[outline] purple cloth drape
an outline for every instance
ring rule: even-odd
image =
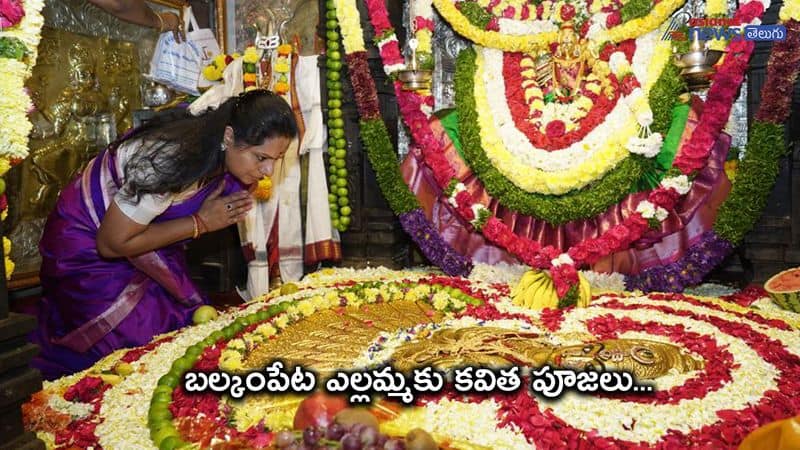
[[[40,278],[43,292],[38,315],[39,326],[30,339],[43,349],[31,364],[43,372],[44,379],[52,379],[87,368],[104,356],[118,349],[146,344],[156,335],[188,325],[195,309],[208,301],[194,286],[188,273],[185,257],[185,241],[132,258],[106,259],[99,255],[96,248],[96,235],[106,210],[124,181],[117,172],[115,152],[110,148],[101,152],[61,193],[55,208],[49,215],[40,244],[42,259]],[[203,201],[221,182],[225,183],[223,196],[245,188],[234,178],[227,174],[216,178],[189,197],[173,204],[153,222],[161,222],[190,215],[198,211]]]

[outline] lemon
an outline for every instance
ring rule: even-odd
[[[288,295],[293,294],[299,291],[299,288],[296,284],[292,283],[286,283],[281,286],[280,291],[281,295]]]
[[[214,307],[207,305],[203,305],[196,310],[193,315],[193,322],[196,324],[200,324],[208,322],[218,317],[218,313]]]

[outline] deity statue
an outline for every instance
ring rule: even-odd
[[[71,47],[68,53],[68,85],[60,92],[55,101],[41,111],[41,115],[34,123],[34,129],[31,135],[33,139],[30,163],[38,185],[23,187],[22,198],[26,199],[21,208],[22,217],[37,217],[42,212],[37,210],[52,204],[61,188],[93,157],[97,150],[95,131],[97,117],[108,110],[108,101],[99,89],[92,59],[88,48],[76,42]]]
[[[583,78],[591,68],[596,58],[591,54],[587,40],[580,38],[574,29],[573,21],[567,21],[561,25],[558,35],[558,45],[552,56],[551,67],[552,73],[551,80],[553,89],[557,95],[568,97],[578,89]]]
[[[544,365],[575,370],[619,370],[631,372],[639,380],[651,380],[675,371],[682,373],[701,369],[704,364],[675,346],[660,342],[638,339],[620,339],[589,342],[579,345],[555,346],[547,341],[545,336],[536,333],[489,327],[468,327],[457,329],[439,329],[429,336],[401,344],[392,354],[393,366],[402,371],[409,371],[416,367],[431,365],[441,370],[467,365],[477,365],[499,367],[514,365],[537,367]]]

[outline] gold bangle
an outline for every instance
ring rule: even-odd
[[[159,13],[154,11],[154,13],[159,20],[159,32],[163,32],[164,30],[164,21],[160,14]]]
[[[192,238],[196,240],[199,235],[199,228],[197,220],[197,217],[194,215],[192,215],[193,227],[193,234]]]
[[[206,224],[199,215],[200,214],[196,214],[195,213],[194,218],[195,216],[199,225],[199,233],[202,234],[206,232],[208,232],[208,227]]]

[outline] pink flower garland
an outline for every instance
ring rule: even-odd
[[[729,44],[728,51],[722,64],[714,76],[703,110],[702,116],[690,139],[681,148],[673,163],[683,173],[688,175],[705,167],[709,155],[714,143],[725,125],[730,114],[734,98],[743,79],[747,68],[749,59],[754,47],[754,42],[745,40],[736,40]],[[751,1],[737,10],[734,20],[738,23],[748,23],[763,13],[763,5],[757,1]]]
[[[13,27],[19,23],[25,15],[25,12],[20,2],[16,0],[0,0],[0,29],[4,28]]]

